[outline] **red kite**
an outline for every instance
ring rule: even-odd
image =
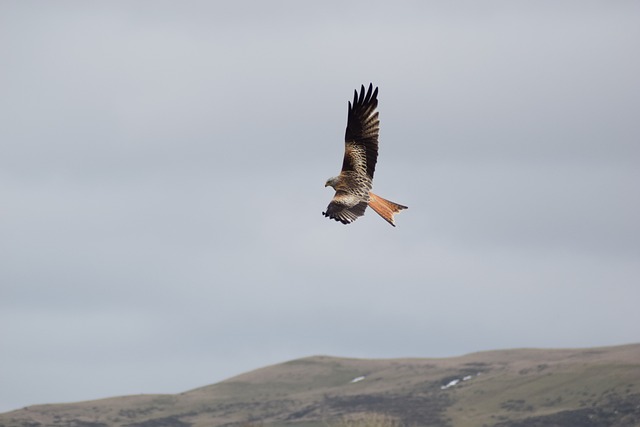
[[[360,95],[354,90],[353,104],[349,101],[348,119],[345,137],[345,150],[342,169],[339,175],[326,181],[325,187],[331,186],[336,192],[326,211],[322,215],[348,225],[364,214],[366,207],[369,206],[391,225],[395,227],[394,214],[408,208],[382,198],[371,192],[372,182],[378,154],[379,115],[376,109],[378,102],[377,98],[378,90],[370,84],[367,93],[362,85]]]

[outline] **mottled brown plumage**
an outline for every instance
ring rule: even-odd
[[[391,224],[395,227],[393,215],[408,207],[385,200],[371,193],[373,179],[378,153],[379,116],[376,110],[378,89],[370,85],[366,93],[363,85],[360,92],[354,91],[353,103],[349,102],[348,119],[345,135],[345,150],[341,172],[338,176],[327,180],[325,186],[332,186],[336,192],[326,211],[323,215],[348,225],[364,214],[366,207],[369,206]]]

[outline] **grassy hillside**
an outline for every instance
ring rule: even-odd
[[[154,395],[132,396],[69,404],[34,406],[0,415],[0,427],[72,426],[77,427],[195,427],[233,425],[252,425],[299,427],[363,425],[353,421],[359,417],[380,421],[373,414],[383,414],[384,423],[410,426],[495,427],[572,426],[640,426],[640,344],[616,347],[574,350],[537,350],[525,349],[476,353],[456,358],[371,360],[315,356],[263,368],[208,386],[175,395]]]

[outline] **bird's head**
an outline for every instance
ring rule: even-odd
[[[336,186],[338,181],[338,177],[332,177],[327,180],[325,184],[325,188],[329,186],[335,189]]]

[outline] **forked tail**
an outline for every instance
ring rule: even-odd
[[[407,208],[406,206],[400,205],[382,198],[371,192],[369,194],[370,198],[368,204],[371,208],[390,224],[395,227],[394,219],[394,215]]]

